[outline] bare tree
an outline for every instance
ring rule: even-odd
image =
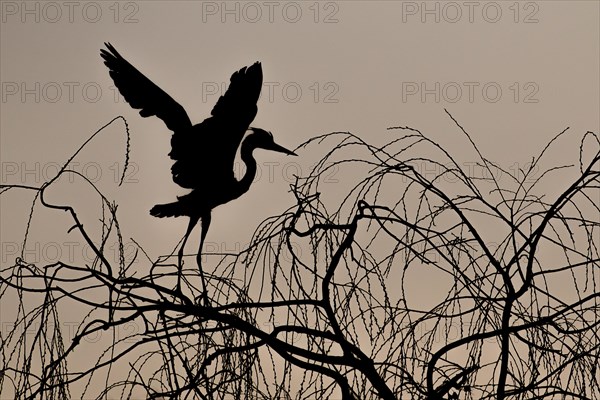
[[[236,254],[207,255],[207,284],[212,306],[202,303],[198,268],[192,263],[184,269],[182,293],[175,291],[177,265],[172,254],[152,261],[139,246],[137,255],[147,266],[137,269],[125,261],[116,205],[98,192],[102,205],[102,231],[97,239],[82,226],[74,207],[49,203],[44,193],[62,174],[76,174],[67,163],[55,178],[39,187],[3,184],[2,196],[20,189],[35,192],[31,213],[40,206],[65,211],[73,228],[94,251],[95,262],[81,265],[58,262],[46,265],[28,264],[22,256],[1,270],[0,299],[16,308],[15,322],[1,332],[0,397],[67,399],[76,384],[84,398],[121,398],[368,399],[486,399],[599,398],[600,314],[600,201],[600,156],[598,135],[589,131],[579,138],[579,160],[575,165],[551,167],[541,172],[546,152],[568,136],[568,128],[558,134],[526,168],[514,171],[501,168],[482,154],[465,129],[448,113],[456,129],[471,147],[483,176],[475,176],[457,159],[420,131],[406,127],[390,127],[391,141],[377,147],[348,132],[336,132],[313,138],[299,147],[307,155],[327,150],[308,176],[298,177],[292,188],[293,207],[264,221],[256,230],[248,247]],[[61,321],[73,303],[87,312],[67,338]],[[110,340],[92,346],[98,355],[73,362],[74,356],[91,350],[86,339],[101,333]],[[111,237],[122,243],[119,262],[110,262],[106,245]],[[345,177],[336,187],[336,193],[322,189],[332,170]],[[550,181],[558,194],[539,192]],[[133,323],[138,329],[123,335]]]

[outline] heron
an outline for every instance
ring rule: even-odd
[[[109,43],[105,43],[106,49],[101,49],[101,56],[116,87],[132,108],[137,109],[142,117],[157,116],[172,133],[170,157],[174,162],[171,168],[173,181],[180,186],[191,191],[170,203],[155,205],[150,211],[151,215],[159,218],[188,216],[189,222],[178,253],[178,270],[177,291],[181,293],[182,258],[187,240],[197,223],[201,220],[201,232],[199,249],[196,257],[203,288],[203,299],[208,303],[207,290],[201,260],[202,247],[211,223],[211,211],[216,207],[238,198],[249,190],[257,171],[257,163],[253,156],[254,149],[264,149],[295,156],[295,153],[275,143],[272,133],[263,129],[250,126],[257,113],[257,103],[261,91],[263,75],[260,61],[240,69],[231,75],[229,87],[216,103],[211,112],[211,116],[194,126],[183,107],[131,64]],[[234,162],[238,149],[246,168],[245,174],[238,181],[234,173]]]

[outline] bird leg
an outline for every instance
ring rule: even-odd
[[[202,250],[204,241],[210,225],[211,219],[211,213],[209,212],[202,215],[201,218],[201,235],[198,253],[197,254],[197,262],[202,282],[203,294],[203,299],[206,307],[210,306],[205,280],[203,272],[202,263]]]
[[[190,220],[184,237],[178,253],[178,271],[177,288],[177,292],[181,293],[181,279],[183,272],[183,258],[184,248],[188,238],[191,232],[196,225],[199,219],[199,217],[194,216],[190,216]]]

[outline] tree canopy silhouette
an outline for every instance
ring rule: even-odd
[[[78,398],[188,398],[401,399],[522,399],[567,398],[592,399],[600,397],[599,371],[600,279],[599,235],[600,147],[597,134],[588,131],[579,137],[579,160],[572,165],[544,167],[544,157],[553,146],[574,142],[568,128],[556,135],[526,167],[515,172],[501,168],[481,152],[468,132],[448,113],[459,137],[465,138],[485,175],[473,177],[456,158],[417,128],[390,127],[388,144],[376,146],[349,132],[335,132],[309,139],[297,150],[301,155],[323,153],[315,167],[291,186],[291,207],[268,218],[257,227],[249,245],[237,254],[205,254],[211,306],[201,303],[197,269],[186,269],[182,292],[174,290],[177,271],[173,253],[151,260],[140,245],[137,254],[145,265],[136,269],[121,256],[118,262],[108,261],[106,244],[112,237],[122,243],[116,205],[101,194],[103,231],[97,240],[82,226],[73,207],[51,204],[44,195],[54,180],[37,187],[3,184],[2,197],[23,189],[34,193],[33,206],[64,210],[73,223],[73,230],[94,250],[95,262],[90,264],[56,262],[39,266],[19,257],[0,272],[0,299],[16,298],[14,326],[1,334],[0,383],[1,397],[68,399],[76,386]],[[60,322],[73,302],[87,311],[69,337]],[[322,183],[333,170],[353,177],[336,184],[335,193]],[[91,350],[87,339],[100,333],[105,340]],[[558,193],[538,192],[549,181]],[[70,159],[57,176],[69,174]],[[74,359],[82,351],[90,351],[83,361]]]

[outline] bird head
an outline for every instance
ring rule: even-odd
[[[288,155],[292,155],[296,156],[297,154],[275,143],[272,133],[262,129],[258,128],[252,128],[248,128],[252,133],[248,135],[245,141],[254,148],[259,148],[283,153]]]

